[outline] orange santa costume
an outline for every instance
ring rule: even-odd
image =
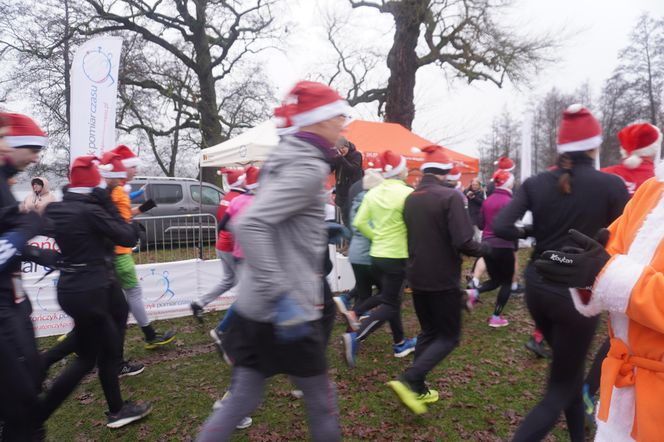
[[[611,258],[597,277],[588,304],[584,304],[576,290],[571,290],[576,307],[585,316],[594,316],[605,310],[609,311],[611,347],[602,369],[596,440],[609,442],[636,441],[654,442],[664,440],[664,408],[661,403],[664,396],[664,163],[660,162],[656,168],[656,176],[642,185],[627,205],[623,214],[609,228],[611,234],[607,249]]]

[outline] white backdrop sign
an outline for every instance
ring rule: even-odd
[[[87,41],[76,51],[71,68],[71,99],[70,156],[72,160],[81,155],[95,155],[101,157],[105,151],[115,148],[115,127],[118,71],[122,44],[122,39],[118,37],[99,37]]]

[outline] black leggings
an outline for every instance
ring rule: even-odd
[[[405,275],[406,259],[372,258],[372,265],[380,277],[382,289],[379,295],[370,297],[364,302],[354,307],[354,311],[358,317],[371,310],[369,318],[363,321],[361,327],[357,333],[358,339],[362,340],[382,325],[385,321],[389,321],[395,345],[403,341],[404,333],[401,318],[401,306]]]
[[[18,304],[14,304],[13,293],[0,293],[0,342],[0,421],[4,421],[4,427],[0,429],[0,440],[18,441],[31,440],[38,424],[34,415],[41,384],[42,371],[30,315],[32,310],[30,301],[26,298]]]
[[[480,293],[488,292],[500,287],[497,297],[494,311],[494,315],[500,315],[504,307],[508,302],[511,292],[511,286],[514,273],[514,267],[515,261],[514,250],[510,248],[493,248],[490,255],[484,257],[487,269],[490,279],[481,285],[478,289]]]
[[[381,287],[380,278],[375,269],[370,265],[356,264],[352,264],[352,268],[356,283],[354,288],[351,292],[351,297],[355,297],[355,306],[358,306],[371,297],[373,286],[376,285],[380,291]]]
[[[517,430],[513,441],[527,441],[542,440],[556,424],[561,412],[565,414],[571,442],[581,442],[585,440],[584,415],[582,388],[584,377],[584,363],[598,323],[599,317],[588,318],[581,315],[575,308],[568,289],[546,284],[536,272],[533,266],[529,265],[525,271],[526,287],[526,300],[528,308],[537,326],[552,349],[552,359],[546,391],[543,398],[530,412]]]
[[[78,356],[56,379],[43,401],[41,416],[44,420],[48,418],[77,386],[85,375],[97,365],[99,378],[111,414],[119,411],[123,403],[118,380],[118,374],[121,358],[121,347],[120,334],[116,323],[111,315],[112,307],[112,291],[108,287],[89,291],[77,292],[58,291],[58,300],[63,310],[74,319],[75,329],[74,337],[76,345],[76,352]]]
[[[601,370],[602,363],[607,356],[610,346],[610,339],[607,337],[598,350],[584,382],[584,384],[588,384],[588,393],[591,397],[595,396],[600,386]]]

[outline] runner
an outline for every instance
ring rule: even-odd
[[[357,353],[361,342],[377,329],[386,321],[390,321],[393,341],[393,352],[396,357],[404,357],[415,350],[416,338],[405,338],[401,316],[401,307],[408,253],[407,244],[407,232],[403,217],[404,202],[413,189],[407,186],[404,181],[408,173],[405,157],[388,150],[381,154],[384,180],[381,184],[368,191],[362,202],[352,224],[371,241],[370,253],[372,266],[381,280],[381,293],[347,311],[343,303],[337,302],[337,307],[347,320],[352,331],[343,335],[344,358],[351,369],[355,366]],[[368,317],[359,324],[358,319],[366,313]]]
[[[597,325],[597,318],[586,318],[577,312],[567,289],[547,283],[537,274],[532,264],[544,251],[572,245],[567,233],[572,227],[588,235],[594,235],[620,215],[628,198],[626,188],[619,178],[595,170],[593,166],[601,141],[601,128],[599,123],[587,109],[580,105],[572,105],[563,114],[558,134],[557,150],[559,155],[557,168],[528,178],[521,186],[510,203],[494,220],[493,230],[496,235],[508,240],[516,240],[526,234],[514,225],[529,209],[533,215],[533,227],[536,243],[531,261],[525,271],[527,306],[537,326],[552,349],[553,354],[547,387],[543,398],[532,410],[518,428],[513,441],[530,441],[543,439],[556,424],[561,413],[565,413],[569,435],[572,442],[585,441],[582,389],[585,359]]]
[[[490,252],[490,245],[473,241],[474,229],[461,195],[447,177],[453,165],[440,146],[429,146],[423,149],[426,156],[421,168],[424,175],[417,189],[406,198],[403,215],[408,233],[408,251],[407,278],[413,291],[413,303],[422,330],[417,339],[414,363],[396,380],[388,382],[388,386],[393,390],[404,405],[416,414],[425,413],[428,404],[438,401],[438,392],[427,388],[425,382],[426,375],[449,355],[459,343],[463,300],[460,284],[462,259],[460,253],[472,256],[480,256]],[[472,305],[475,299],[468,299],[468,305]]]
[[[131,248],[138,240],[138,227],[109,213],[104,206],[106,202],[99,200],[92,191],[103,182],[95,163],[96,157],[84,156],[74,160],[70,174],[70,184],[61,201],[52,203],[46,208],[45,217],[49,219],[52,230],[48,235],[54,238],[62,253],[62,265],[57,287],[58,301],[63,311],[73,318],[75,325],[73,336],[77,358],[56,378],[43,399],[38,415],[41,420],[46,420],[61,404],[87,374],[97,365],[99,379],[108,405],[107,424],[108,428],[118,428],[145,417],[151,410],[151,405],[123,401],[118,380],[122,343],[117,325],[111,313],[113,300],[112,285],[113,271],[108,261],[107,241]]]
[[[222,269],[222,278],[219,283],[208,292],[204,294],[197,300],[191,303],[192,314],[199,322],[203,323],[203,317],[204,307],[232,288],[236,283],[237,276],[235,266],[235,261],[232,254],[234,246],[233,236],[231,232],[223,229],[219,229],[217,242],[215,243],[216,254],[220,261]],[[217,213],[217,220],[221,221],[233,200],[246,192],[244,185],[247,177],[246,173],[246,169],[235,169],[223,168],[218,171],[218,175],[224,175],[229,186],[229,190],[224,196],[220,203]]]
[[[500,315],[509,299],[515,266],[515,241],[505,240],[497,237],[492,230],[493,221],[496,216],[512,199],[512,190],[514,183],[514,176],[506,170],[498,169],[493,175],[492,180],[496,187],[493,193],[483,203],[480,213],[480,227],[483,231],[482,241],[492,246],[492,252],[483,258],[486,264],[490,279],[482,284],[476,289],[469,289],[468,291],[471,297],[479,298],[480,294],[500,288],[497,296],[493,315],[488,320],[488,326],[493,327],[504,327],[509,325],[509,321]]]
[[[311,438],[316,441],[340,441],[336,395],[327,374],[320,307],[323,303],[321,258],[326,246],[326,234],[324,226],[325,181],[335,154],[335,144],[345,123],[349,107],[337,92],[320,83],[302,81],[297,84],[285,99],[281,110],[287,110],[299,132],[282,138],[262,168],[261,188],[249,208],[233,224],[234,232],[245,253],[245,262],[240,277],[234,318],[224,340],[224,346],[234,361],[229,399],[206,421],[197,441],[226,441],[243,418],[252,414],[261,401],[266,377],[281,373],[289,375],[299,389],[303,391]]]
[[[132,248],[118,245],[115,249],[116,253],[115,261],[116,273],[129,305],[129,310],[143,332],[145,341],[144,348],[149,349],[154,349],[174,341],[175,333],[172,329],[160,334],[152,327],[146,311],[142,294],[142,289],[139,283],[132,254]],[[122,217],[127,223],[131,222],[133,215],[146,211],[155,206],[153,201],[149,200],[138,208],[132,209],[129,197],[123,185],[134,178],[139,161],[138,157],[125,145],[121,145],[106,153],[102,159],[101,174],[105,179],[113,202]]]

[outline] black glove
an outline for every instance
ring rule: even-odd
[[[58,262],[61,260],[62,256],[58,251],[50,249],[45,249],[33,246],[26,246],[23,250],[22,258],[27,261],[31,261],[48,268],[55,269],[59,268]]]
[[[540,258],[536,260],[534,264],[539,274],[549,282],[567,287],[580,288],[587,288],[593,285],[596,277],[611,257],[605,250],[604,245],[608,240],[608,230],[603,229],[598,232],[595,240],[571,228],[569,232],[571,239],[580,247],[566,247],[560,251],[545,251]]]
[[[132,222],[132,226],[136,232],[139,242],[144,245],[147,244],[147,234],[145,226],[141,223],[137,222]]]
[[[138,209],[141,213],[145,213],[146,212],[157,206],[153,199],[149,199],[144,203],[139,206]]]

